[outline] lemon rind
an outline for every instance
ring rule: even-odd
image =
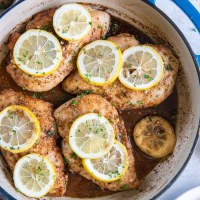
[[[34,113],[27,108],[23,106],[16,105],[13,105],[9,106],[0,112],[0,115],[4,112],[10,108],[14,109],[19,108],[17,109],[21,109],[27,112],[31,117],[34,122],[35,126],[35,130],[34,134],[37,136],[29,142],[28,145],[23,148],[19,149],[12,150],[9,148],[4,146],[0,143],[1,148],[2,148],[10,152],[15,153],[20,153],[25,151],[31,148],[35,143],[39,137],[40,135],[40,123]]]
[[[129,164],[128,159],[128,153],[126,147],[120,142],[115,139],[115,143],[117,143],[123,150],[125,154],[126,159],[125,166],[123,169],[123,170],[120,175],[116,177],[109,180],[106,180],[99,177],[94,174],[94,172],[89,169],[87,165],[87,161],[91,159],[82,159],[82,163],[84,168],[88,174],[94,178],[96,180],[103,182],[113,182],[118,180],[122,178],[126,173],[128,169]]]
[[[132,90],[139,91],[144,91],[149,89],[159,84],[159,83],[163,77],[164,73],[164,63],[161,56],[159,54],[153,47],[146,45],[140,45],[138,46],[150,48],[153,52],[154,51],[160,61],[161,65],[162,63],[161,67],[160,74],[156,81],[151,85],[147,87],[143,88],[132,87],[124,82],[123,81],[123,80],[119,74],[119,78],[118,76],[119,80],[123,86],[124,85],[127,89],[128,88]],[[132,48],[131,46],[130,48]]]
[[[52,170],[52,171],[54,178],[52,183],[48,190],[43,194],[36,197],[31,195],[31,196],[26,195],[26,196],[34,198],[34,197],[36,198],[40,198],[44,196],[54,187],[56,180],[56,171],[54,166],[50,160],[46,157],[36,153],[30,153],[32,154],[28,154],[24,156],[18,160],[15,166],[15,167],[18,166],[17,163],[19,162],[24,158],[29,156],[30,157],[32,155],[37,156],[44,160],[45,160],[46,164],[47,162],[48,164]],[[13,178],[15,181],[15,176],[16,178],[14,171],[13,173]],[[16,185],[15,186],[16,188],[20,190]]]
[[[81,116],[76,119],[73,123],[71,127],[69,132],[69,136],[68,141],[71,148],[80,158],[86,158],[80,153],[82,152],[77,152],[73,145],[73,143],[71,141],[72,136],[73,132],[72,134],[72,129],[77,126],[77,122],[85,116],[93,114],[97,115],[97,113],[88,113],[86,114]],[[109,152],[112,147],[114,143],[114,141],[115,135],[114,130],[112,126],[109,121],[106,118],[102,116],[100,117],[102,118],[109,124],[110,124],[110,128],[112,128],[113,140],[112,139],[111,143],[107,149],[103,149],[105,150],[101,152],[103,153],[101,154],[100,155],[95,157],[95,158],[94,157],[87,156],[87,158],[89,158],[93,159],[102,157],[103,156]]]
[[[71,42],[75,42],[79,41],[85,37],[91,30],[91,25],[89,26],[90,28],[87,33],[86,31],[85,34],[81,35],[83,36],[77,39],[74,39],[66,37],[65,37],[56,30],[56,26],[54,18],[53,20],[53,26],[56,33],[59,37],[67,41]],[[92,22],[92,18],[90,12],[83,6],[79,4],[75,4],[74,2],[74,4],[79,6],[83,8],[90,18],[90,22]],[[67,5],[62,5],[64,6],[73,5],[71,4],[65,4]],[[55,17],[56,12],[60,9],[56,10],[55,14],[54,15]]]
[[[56,41],[58,45],[59,43],[59,48],[58,52],[61,54],[60,58],[57,63],[52,70],[49,71],[44,73],[32,73],[27,70],[25,70],[22,66],[24,65],[19,64],[17,58],[16,59],[17,55],[15,52],[16,52],[17,42],[16,43],[13,50],[13,58],[16,65],[19,69],[20,69],[25,73],[32,76],[37,77],[44,77],[50,75],[57,70],[60,66],[63,60],[62,49],[62,48],[57,38],[52,34],[46,31],[42,30],[35,29],[31,29],[27,31],[20,36],[20,37],[29,32],[34,31],[45,32],[47,34],[51,35],[51,36],[54,40],[55,41]]]
[[[96,86],[106,86],[110,84],[115,81],[118,77],[120,73],[121,69],[122,71],[123,62],[122,53],[118,45],[111,41],[105,40],[97,40],[88,44],[82,48],[78,55],[77,62],[77,67],[79,74],[84,80],[84,81],[89,82],[87,81],[87,77],[85,77],[85,75],[81,72],[81,68],[82,68],[79,63],[79,55],[81,55],[85,48],[86,48],[93,43],[95,43],[99,41],[105,41],[112,44],[117,51],[118,51],[118,55],[119,59],[118,64],[116,71],[116,72],[113,76],[113,77],[106,81],[102,83],[98,82],[95,82],[91,80],[90,79],[89,84]]]

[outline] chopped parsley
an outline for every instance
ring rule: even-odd
[[[8,111],[8,117],[12,119],[14,119],[14,112],[10,111]]]
[[[76,159],[77,156],[75,152],[71,153],[71,158]]]
[[[120,175],[120,174],[118,170],[116,171],[110,171],[109,173],[109,177],[112,178],[116,177]]]
[[[150,81],[152,81],[154,79],[148,75],[147,76],[145,73],[144,78]]]
[[[46,130],[46,134],[49,136],[52,136],[56,134],[57,132],[53,130]]]
[[[100,25],[96,26],[100,29],[102,29],[102,26]]]
[[[114,107],[115,105],[112,101],[111,105]]]
[[[35,93],[31,96],[34,98],[41,98],[41,94],[39,93]]]
[[[69,161],[65,156],[64,158],[64,163],[66,166],[69,162]]]
[[[38,139],[37,139],[35,143],[36,144],[38,145],[40,143]]]
[[[62,33],[67,33],[67,30],[62,30]]]
[[[12,131],[14,136],[15,134],[16,136],[16,130],[13,129]]]
[[[23,53],[23,56],[25,59],[28,55],[28,51],[26,51]]]
[[[129,188],[130,187],[126,184],[123,186],[119,188],[122,190],[128,190]]]
[[[131,101],[127,101],[126,103],[133,107],[134,105]]]
[[[15,188],[16,192],[20,192],[18,188]]]
[[[44,64],[40,61],[36,61],[36,64]]]
[[[89,25],[92,25],[92,22],[89,22]]]
[[[52,21],[50,21],[49,24],[42,26],[41,29],[47,31],[51,31],[52,29]]]
[[[12,146],[11,145],[10,150],[14,150],[16,149]]]
[[[53,94],[57,93],[56,92],[55,89],[52,89],[51,92]]]
[[[143,105],[143,102],[139,100],[136,102],[140,105]]]
[[[152,122],[152,117],[150,116],[146,117],[148,118],[148,122]]]
[[[77,96],[77,97],[81,98],[86,95],[89,94],[93,94],[93,90],[84,90],[81,94]]]
[[[85,74],[86,78],[86,80],[89,84],[91,78],[91,74],[87,73]]]
[[[72,100],[72,101],[71,105],[75,106],[78,105],[78,101],[76,100]]]
[[[105,34],[103,37],[102,35],[102,40],[106,40],[107,38],[107,36]]]
[[[173,69],[171,65],[169,64],[165,66],[165,70],[168,71],[173,71]]]
[[[18,61],[23,62],[24,60],[22,58],[18,57],[18,59],[17,57]]]
[[[98,116],[100,119],[102,116],[102,114],[99,113]]]

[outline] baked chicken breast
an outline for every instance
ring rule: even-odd
[[[138,91],[129,89],[122,85],[118,79],[109,85],[100,87],[92,85],[84,81],[80,76],[77,70],[70,75],[66,79],[63,83],[62,86],[65,91],[73,94],[77,94],[81,93],[85,90],[91,90],[95,93],[104,96],[108,100],[117,108],[122,110],[131,109],[145,108],[155,106],[162,102],[172,93],[175,83],[178,70],[179,62],[177,58],[173,54],[171,50],[167,47],[163,45],[150,45],[159,53],[163,60],[165,65],[164,74],[160,82],[155,86],[147,90],[143,91]],[[109,37],[108,40],[115,42],[120,48],[123,51],[132,46],[138,45],[139,43],[134,36],[129,34],[124,33],[116,36]]]
[[[36,116],[40,122],[41,130],[40,138],[38,140],[33,146],[33,147],[26,151],[22,153],[12,153],[6,150],[1,149],[2,153],[10,168],[12,172],[13,171],[16,163],[20,158],[30,153],[36,153],[42,155],[46,157],[51,161],[55,168],[57,176],[57,178],[54,186],[46,196],[63,196],[66,190],[66,185],[68,180],[68,176],[64,174],[64,162],[61,151],[58,147],[56,143],[56,137],[57,129],[55,120],[53,116],[53,106],[49,103],[39,99],[35,99],[31,97],[27,96],[20,92],[15,92],[9,88],[8,90],[4,90],[0,92],[0,111],[11,105],[21,105],[26,107],[32,111]]]
[[[69,161],[68,166],[70,171],[78,173],[87,179],[91,180],[102,188],[102,189],[106,189],[114,191],[118,191],[122,189],[126,184],[129,189],[135,188],[139,183],[136,175],[135,168],[135,162],[131,146],[129,142],[123,120],[119,116],[117,111],[107,100],[100,96],[95,94],[90,94],[78,97],[71,100],[65,103],[55,110],[54,115],[58,123],[58,130],[60,134],[63,138],[62,146],[62,150],[64,155]],[[85,170],[82,165],[81,159],[77,157],[75,158],[72,156],[73,152],[69,145],[68,140],[69,131],[72,124],[78,117],[88,113],[93,113],[95,112],[100,114],[109,120],[113,127],[115,131],[117,140],[124,144],[128,152],[129,162],[129,167],[125,175],[120,180],[109,183],[105,182],[98,181],[92,178]],[[78,102],[75,107],[72,103],[74,101]]]
[[[110,15],[105,12],[94,9],[88,6],[85,6],[91,14],[92,18],[92,27],[89,33],[81,40],[77,42],[69,42],[61,40],[60,41],[62,47],[63,55],[63,60],[60,65],[58,69],[51,74],[50,75],[41,77],[31,76],[22,71],[21,69],[16,66],[13,60],[12,51],[16,42],[20,35],[20,33],[16,32],[12,34],[9,40],[8,47],[11,52],[11,62],[7,67],[7,71],[18,85],[23,88],[30,91],[39,92],[47,91],[51,89],[63,81],[66,76],[75,68],[76,57],[79,51],[84,45],[100,38],[105,35],[109,27],[110,21]],[[53,16],[55,12],[55,9],[50,9],[50,10],[42,12],[35,15],[28,23],[25,30],[34,29],[42,29],[54,33],[52,25]]]

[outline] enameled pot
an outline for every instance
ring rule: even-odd
[[[193,151],[198,138],[198,130],[200,110],[200,97],[198,67],[191,50],[185,38],[174,24],[162,11],[145,1],[137,0],[81,0],[77,2],[80,2],[104,5],[110,14],[116,16],[129,22],[151,37],[156,43],[165,43],[173,49],[179,56],[181,64],[176,85],[178,93],[178,111],[176,131],[177,137],[177,143],[173,154],[166,160],[157,165],[155,169],[142,180],[140,187],[136,190],[127,191],[100,198],[98,199],[149,199],[156,198],[171,185],[184,168],[188,161]],[[0,62],[6,53],[6,48],[4,47],[4,43],[12,30],[16,26],[34,14],[46,9],[59,6],[63,4],[78,1],[74,0],[21,0],[7,10],[0,18],[0,44],[1,48],[0,53]],[[0,157],[0,185],[10,199],[14,198],[22,200],[28,198],[17,192],[13,186],[12,179],[7,172],[6,165]],[[53,198],[56,199],[72,199],[65,197]]]

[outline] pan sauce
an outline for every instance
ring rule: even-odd
[[[176,89],[164,102],[159,105],[155,107],[143,109],[135,110],[131,110],[119,112],[124,119],[128,135],[132,145],[136,161],[136,172],[140,180],[151,171],[156,165],[160,160],[151,158],[143,154],[136,146],[133,141],[132,132],[135,125],[139,120],[148,115],[158,115],[163,117],[170,121],[174,128],[178,101],[177,96]],[[5,67],[7,63],[8,56],[3,62],[1,67],[0,74],[0,91],[7,88],[11,88],[17,91],[22,91],[26,94],[34,97],[35,98],[40,98],[46,101],[52,102],[55,108],[59,107],[61,104],[74,97],[74,96],[63,91],[60,84],[53,89],[47,92],[37,93],[26,91],[19,87],[13,80],[7,72]],[[103,190],[98,186],[92,182],[75,173],[73,174],[69,172],[69,180],[67,188],[66,196],[83,198],[86,197],[92,197],[103,196],[114,193],[109,191]],[[115,35],[121,33],[130,33],[134,35],[141,43],[153,43],[152,40],[143,33],[131,25],[125,22],[112,17],[112,22],[110,30],[107,36]],[[60,142],[58,139],[58,145]]]

